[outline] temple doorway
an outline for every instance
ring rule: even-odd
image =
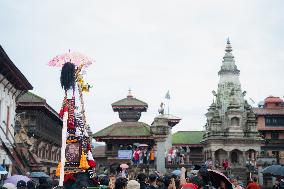
[[[240,164],[241,160],[240,160],[242,153],[240,150],[234,149],[236,150],[231,151],[230,156],[230,160],[232,164],[232,165],[236,165]]]
[[[222,149],[217,149],[219,150],[215,151],[215,162],[216,160],[215,164],[217,164],[221,166],[223,161],[227,159],[228,159],[227,151],[226,151]]]
[[[237,163],[238,161],[238,155],[236,151],[233,151],[231,154],[231,162],[233,163]]]

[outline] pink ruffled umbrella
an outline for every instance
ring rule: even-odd
[[[119,166],[123,169],[126,169],[130,167],[126,164],[122,164]]]
[[[84,65],[85,68],[89,66],[90,65],[95,62],[94,60],[78,52],[69,52],[67,53],[63,53],[65,54],[55,56],[53,59],[48,62],[48,65],[51,66],[58,67],[62,67],[66,62],[70,62],[74,64],[75,66],[79,66]]]

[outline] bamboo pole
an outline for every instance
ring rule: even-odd
[[[66,141],[67,128],[68,116],[68,111],[64,110],[63,120],[62,137],[61,155],[61,158],[60,173],[59,186],[62,186],[63,188],[64,174],[64,168],[66,160],[65,157]]]

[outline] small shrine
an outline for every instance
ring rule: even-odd
[[[159,115],[155,117],[151,126],[146,123],[139,121],[142,112],[147,112],[148,104],[136,98],[132,94],[130,89],[127,97],[111,104],[114,112],[118,112],[121,121],[113,124],[99,131],[92,136],[97,142],[106,142],[105,153],[105,160],[104,165],[109,166],[113,164],[117,164],[126,163],[130,165],[137,164],[133,162],[133,153],[138,147],[140,151],[156,154],[154,160],[144,161],[141,163],[144,165],[153,165],[158,171],[165,172],[165,155],[172,146],[172,139],[171,130],[181,119],[175,116],[164,113],[163,102],[159,110]],[[97,161],[99,166],[103,162]]]

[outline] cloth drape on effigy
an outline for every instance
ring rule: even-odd
[[[85,83],[82,74],[82,70],[92,63],[90,59],[86,58],[78,53],[73,53],[75,57],[74,58],[70,52],[69,53],[56,57],[49,62],[49,66],[62,66],[60,79],[61,85],[65,92],[65,94],[59,115],[63,119],[62,136],[61,158],[56,171],[56,175],[60,177],[59,186],[63,186],[63,183],[71,180],[75,181],[76,174],[83,173],[87,173],[89,178],[93,178],[96,164],[92,154],[91,143],[91,139],[88,134],[90,130],[86,123],[85,108],[84,110],[83,92],[89,92],[90,85]]]

